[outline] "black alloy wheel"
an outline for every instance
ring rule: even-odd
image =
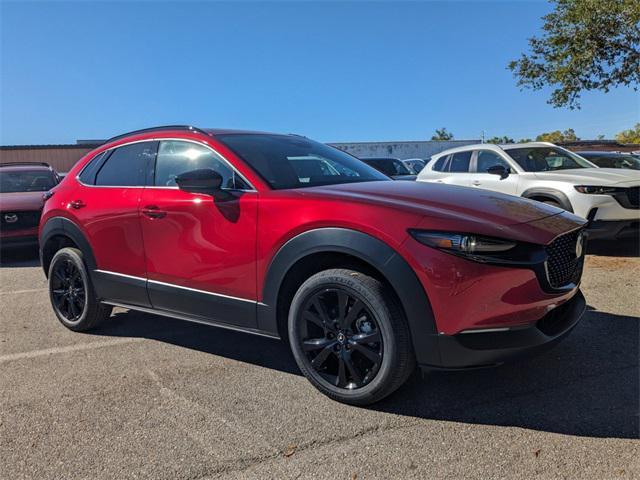
[[[291,302],[288,319],[288,336],[293,355],[301,371],[316,388],[332,399],[354,405],[367,405],[378,401],[390,394],[403,384],[415,368],[415,358],[409,330],[402,307],[390,286],[381,279],[377,279],[355,270],[337,268],[321,271],[311,276],[300,285]]]
[[[74,331],[85,331],[89,330],[110,316],[113,307],[101,303],[97,298],[81,251],[75,248],[65,247],[56,252],[51,261],[48,272],[48,280],[50,300],[57,318],[64,326]]]
[[[302,347],[313,369],[327,381],[340,388],[353,389],[362,387],[370,382],[378,372],[383,358],[383,340],[375,317],[363,301],[350,292],[339,288],[324,288],[307,298],[303,316],[305,324],[303,328]]]
[[[86,308],[86,287],[79,269],[70,259],[66,259],[57,262],[52,270],[51,286],[52,300],[55,308],[64,318],[70,322],[77,322]]]

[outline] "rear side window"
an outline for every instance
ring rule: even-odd
[[[445,155],[437,160],[435,164],[433,165],[432,170],[437,171],[444,171],[444,167],[448,156]]]
[[[471,151],[466,151],[453,154],[449,163],[449,172],[469,172],[469,166],[472,153]]]
[[[200,169],[211,169],[222,175],[222,188],[233,189],[245,189],[250,188],[217,154],[207,147],[192,142],[176,141],[161,141],[159,146],[156,164],[154,186],[176,186],[175,180],[178,175],[190,171]]]
[[[145,173],[151,160],[155,157],[157,146],[157,142],[141,142],[120,147],[114,150],[97,173],[96,178],[95,185],[104,186],[143,186],[145,182]]]

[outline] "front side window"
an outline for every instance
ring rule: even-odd
[[[0,193],[30,192],[47,191],[56,186],[56,180],[53,173],[48,170],[26,170],[4,171],[0,171]]]
[[[99,186],[144,186],[145,173],[150,162],[154,158],[157,146],[157,142],[140,142],[117,148],[113,151],[97,173],[96,177],[95,184]]]
[[[588,168],[593,167],[589,162],[570,152],[551,147],[527,147],[525,148],[515,148],[506,150],[506,153],[512,158],[527,172],[537,172],[584,168]]]
[[[254,134],[223,134],[215,136],[254,170],[274,189],[285,189],[379,180],[390,180],[389,178],[355,157],[339,150],[303,137],[288,135]]]
[[[487,173],[488,169],[495,166],[503,166],[508,169],[510,169],[510,165],[501,156],[496,153],[492,151],[485,150],[481,150],[477,152],[477,165],[476,169],[478,173]]]
[[[154,185],[171,187],[176,186],[175,178],[179,175],[189,171],[201,169],[212,169],[222,176],[222,188],[231,189],[249,188],[228,164],[223,161],[217,154],[207,147],[192,142],[172,141],[160,141],[156,163]]]
[[[449,163],[449,171],[452,172],[462,173],[463,172],[469,172],[469,166],[472,153],[471,151],[467,151],[463,152],[460,152],[453,154]]]

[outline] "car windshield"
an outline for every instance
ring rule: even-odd
[[[627,154],[608,154],[604,153],[602,154],[584,154],[583,156],[600,167],[603,168],[622,168],[640,170],[640,159],[633,155]]]
[[[261,134],[221,134],[215,136],[249,165],[274,189],[286,189],[368,181],[391,180],[386,176],[352,156],[335,148],[301,137],[291,135]]]
[[[593,168],[593,165],[584,159],[570,152],[551,147],[526,147],[524,148],[515,148],[507,149],[506,153],[510,156],[527,172],[538,172],[585,168]]]
[[[367,158],[369,159],[362,159],[368,164],[387,175],[391,176],[404,175],[411,175],[412,173],[406,165],[399,160],[391,158]]]
[[[4,171],[0,171],[0,193],[30,192],[39,191],[47,191],[55,186],[55,181],[51,172],[47,170],[34,170]]]

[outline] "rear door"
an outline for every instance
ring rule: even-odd
[[[486,189],[512,195],[517,195],[517,191],[519,176],[507,160],[497,153],[491,150],[479,150],[474,153],[472,165],[472,171],[470,184],[472,187]],[[506,178],[501,178],[499,175],[487,173],[489,167],[500,165],[509,169],[510,173]]]
[[[75,196],[68,206],[70,212],[84,231],[91,244],[98,268],[93,276],[99,295],[113,301],[142,306],[150,306],[146,289],[146,268],[139,214],[139,205],[144,187],[147,164],[154,159],[157,148],[157,141],[143,141],[121,146],[108,151],[92,161],[80,174],[78,179],[80,184]]]
[[[140,206],[150,301],[154,308],[195,316],[205,321],[227,323],[250,328],[255,326],[256,292],[256,239],[258,194],[233,168],[228,162],[206,145],[184,140],[161,140],[159,146],[155,169],[151,171],[150,186],[144,191]],[[225,194],[220,198],[205,194],[187,192],[179,189],[175,182],[176,176],[187,171],[210,167],[222,175]]]

